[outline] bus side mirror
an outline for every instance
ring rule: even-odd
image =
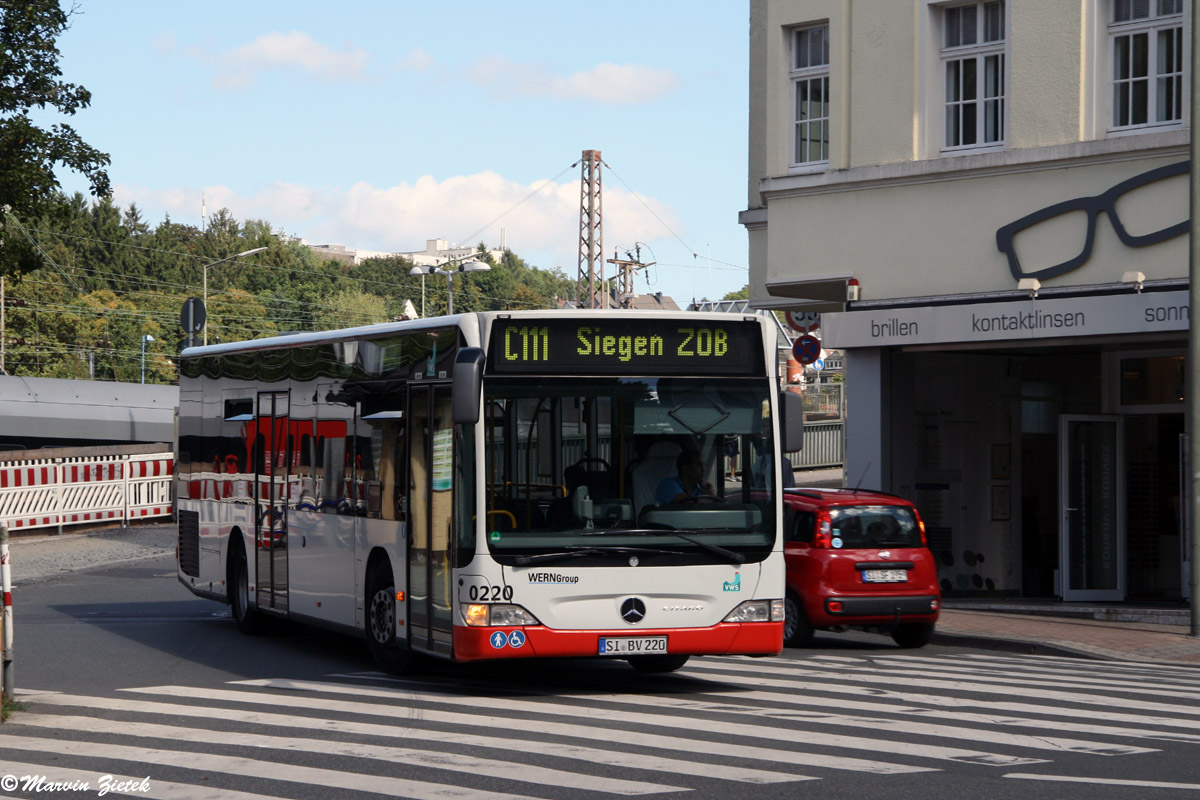
[[[468,347],[460,350],[456,356],[453,371],[453,390],[452,411],[454,424],[473,424],[478,423],[483,369],[485,358],[482,348]]]
[[[784,453],[798,452],[803,449],[804,433],[804,404],[802,395],[784,390],[780,395],[782,437],[782,449]]]

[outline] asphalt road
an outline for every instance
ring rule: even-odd
[[[172,798],[352,798],[374,796],[590,798],[647,794],[665,798],[951,798],[1172,798],[1199,791],[1200,687],[1195,670],[1001,654],[957,648],[900,651],[886,637],[863,634],[818,635],[817,646],[770,659],[696,658],[675,675],[643,676],[620,662],[592,661],[443,666],[402,680],[379,674],[358,640],[292,626],[265,637],[241,637],[223,605],[194,598],[176,582],[171,555],[28,580],[16,598],[16,684],[26,707],[0,729],[0,788],[7,797],[44,797],[51,793],[21,784],[24,775],[88,782],[89,789],[52,793],[57,797],[97,797],[100,778],[114,774],[150,784],[127,795]]]

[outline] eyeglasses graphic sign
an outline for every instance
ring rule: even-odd
[[[1118,183],[1099,195],[1075,198],[1048,206],[999,228],[996,233],[997,246],[1006,256],[1014,280],[1025,278],[1047,279],[1064,274],[1080,267],[1089,260],[1094,244],[1098,217],[1105,214],[1121,242],[1128,247],[1148,247],[1186,233],[1190,225],[1187,204],[1161,203],[1154,207],[1154,221],[1142,221],[1137,225],[1121,219],[1116,205],[1123,198],[1136,197],[1139,204],[1150,199],[1149,193],[1157,188],[1150,185],[1190,172],[1190,161],[1183,161],[1155,168]],[[1036,268],[1023,264],[1017,251],[1015,238],[1038,225],[1074,213],[1086,214],[1086,231],[1080,252],[1076,255],[1051,266]],[[1186,218],[1178,222],[1180,214]]]

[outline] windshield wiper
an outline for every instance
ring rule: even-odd
[[[688,542],[724,559],[728,560],[735,564],[741,564],[745,562],[745,556],[740,553],[685,535],[674,530],[663,528],[641,528],[637,529],[624,529],[602,530],[598,529],[581,535],[588,536],[628,534],[637,535],[670,535]]]
[[[739,565],[745,563],[745,556],[741,554],[702,540],[696,539],[674,531],[667,531],[663,532],[676,537],[702,548],[711,553],[719,556]]]
[[[586,556],[608,556],[658,554],[673,555],[682,555],[679,551],[639,547],[617,546],[591,546],[589,547],[573,547],[563,551],[525,556],[519,556],[514,559],[514,566],[524,566]]]

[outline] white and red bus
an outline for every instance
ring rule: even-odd
[[[178,468],[178,579],[195,594],[229,603],[240,629],[250,633],[279,617],[362,635],[381,666],[400,671],[415,652],[459,661],[540,657],[618,657],[645,671],[672,671],[696,654],[775,654],[782,648],[784,574],[779,473],[781,442],[803,435],[798,396],[778,393],[775,326],[763,317],[730,314],[565,311],[478,313],[190,348],[181,357]],[[700,455],[713,495],[673,503],[655,496],[664,478],[675,476],[680,454]]]

